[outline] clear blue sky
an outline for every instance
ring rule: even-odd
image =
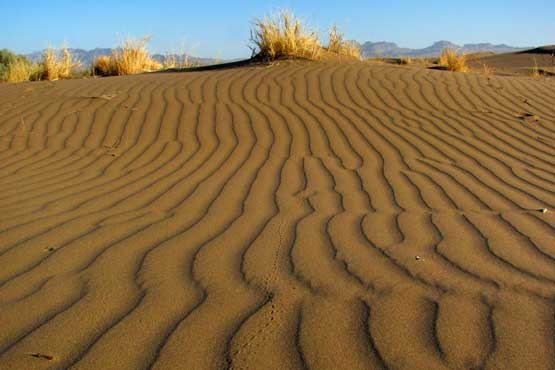
[[[516,46],[534,46],[555,43],[555,31],[554,0],[470,0],[457,2],[432,0],[422,1],[413,0],[367,1],[346,0],[264,1],[183,0],[179,1],[110,1],[98,0],[48,1],[0,0],[0,12],[2,16],[2,31],[0,35],[0,48],[8,48],[21,53],[39,50],[51,44],[57,46],[66,40],[70,47],[89,49],[96,47],[114,47],[124,36],[139,36],[148,34],[154,36],[150,46],[152,52],[179,51],[183,46],[197,56],[229,58],[250,56],[248,44],[250,21],[254,16],[260,16],[278,8],[290,8],[322,32],[335,22],[345,33],[347,38],[362,41],[393,41],[404,47],[424,47],[438,40],[448,40],[459,44],[481,42],[504,43]]]

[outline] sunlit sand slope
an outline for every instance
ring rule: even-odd
[[[254,66],[210,71],[8,85],[0,85],[0,370],[50,369],[327,370],[554,369],[555,350],[555,84],[550,80],[461,74],[377,64],[284,62],[271,67]]]

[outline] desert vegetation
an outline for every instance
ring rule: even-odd
[[[0,80],[7,82],[16,82],[29,81],[36,69],[32,62],[23,56],[14,53],[6,49],[0,50]]]
[[[309,59],[318,59],[321,50],[321,46],[318,34],[315,30],[310,29],[294,14],[287,10],[280,10],[279,12],[262,18],[257,18],[253,21],[250,41],[252,45],[251,48],[255,57],[272,60],[282,58],[293,57],[297,57]]]
[[[93,75],[102,76],[114,76],[129,75],[166,69],[179,69],[197,67],[198,65],[190,60],[188,55],[183,52],[179,55],[166,53],[162,61],[159,61],[153,58],[148,49],[148,44],[151,38],[146,36],[138,39],[128,38],[117,48],[113,50],[111,55],[103,56],[98,57],[93,63],[92,70]]]
[[[81,63],[74,58],[66,46],[58,50],[50,47],[45,50],[41,60],[37,63],[33,63],[25,58],[11,53],[3,56],[3,66],[0,70],[0,76],[4,81],[13,82],[36,80],[53,80],[64,79],[80,76],[114,76],[129,75],[165,69],[188,68],[197,66],[184,54],[180,56],[166,54],[163,61],[154,60],[148,49],[149,36],[137,39],[128,38],[109,55],[101,56],[95,59],[89,69],[82,68],[78,73]],[[361,48],[356,42],[345,40],[344,36],[335,25],[330,28],[327,47],[321,44],[319,34],[316,30],[311,28],[291,11],[281,10],[263,18],[256,18],[252,23],[250,43],[254,59],[273,60],[284,58],[300,58],[312,60],[318,59],[323,53],[327,53],[361,59]]]
[[[457,72],[467,72],[468,70],[467,63],[467,59],[466,55],[458,53],[455,49],[451,48],[445,48],[442,53],[439,59],[439,65],[446,69],[450,71]]]
[[[58,51],[49,46],[44,52],[41,64],[40,66],[42,70],[42,79],[50,80],[54,80],[71,78],[75,73],[77,69],[80,65],[79,61],[75,60],[72,56],[67,47],[64,47]]]
[[[260,18],[255,18],[252,24],[250,41],[253,59],[273,60],[285,58],[300,58],[312,60],[319,59],[323,51],[352,57],[361,58],[361,49],[356,43],[345,40],[343,35],[335,25],[330,29],[328,46],[322,45],[317,31],[307,26],[305,22],[289,10],[281,10],[273,14]]]
[[[42,71],[39,65],[32,63],[26,59],[17,59],[14,63],[10,64],[3,77],[4,81],[10,83],[14,83],[28,81],[35,81],[40,80],[42,75]]]
[[[115,69],[115,65],[112,60],[111,56],[100,56],[94,60],[92,68],[92,72],[94,75],[107,76],[117,75],[117,71]]]
[[[348,41],[344,39],[344,35],[338,29],[336,25],[333,25],[330,30],[329,35],[329,40],[327,48],[326,48],[329,52],[347,56],[354,57],[358,59],[362,58],[361,54],[361,50],[359,45],[352,41]]]
[[[87,76],[114,76],[129,75],[166,69],[181,69],[197,67],[185,53],[177,54],[167,54],[163,57],[158,55],[152,56],[148,48],[150,36],[139,38],[127,38],[108,55],[99,56],[85,68],[73,57],[66,46],[58,50],[51,48],[46,49],[40,61],[34,62],[6,50],[0,51],[0,80],[10,82],[41,80],[53,80]],[[252,21],[249,45],[252,51],[252,60],[272,61],[287,58],[297,58],[315,60],[334,55],[350,58],[362,59],[361,47],[357,42],[345,39],[344,35],[334,24],[327,34],[327,44],[321,42],[320,33],[291,11],[287,10],[279,10],[261,18],[256,18]],[[403,65],[420,65],[456,72],[479,71],[486,75],[494,74],[493,67],[483,64],[476,65],[475,61],[492,53],[463,54],[452,48],[445,48],[439,58],[406,56],[385,58],[377,57],[367,59],[367,61]],[[547,70],[540,69],[536,63],[532,70],[526,70],[526,74],[535,78],[554,73]],[[555,51],[550,58],[555,61]]]
[[[410,65],[414,63],[416,61],[413,58],[409,57],[401,57],[398,59],[398,63],[401,65]]]
[[[12,83],[16,82],[46,80],[55,80],[69,78],[73,77],[76,73],[76,69],[79,67],[80,63],[73,58],[66,46],[59,51],[49,47],[44,52],[40,61],[35,63],[23,56],[15,54],[7,49],[0,52],[0,76],[3,81]]]
[[[135,74],[162,69],[163,65],[152,58],[147,46],[151,38],[147,36],[139,39],[128,38],[117,48],[113,50],[111,56],[102,56],[96,59],[93,65],[93,71],[95,75],[105,76],[124,75],[128,75]]]
[[[18,60],[22,59],[26,59],[24,57],[17,55],[9,50],[5,49],[1,49],[3,50],[0,50],[0,77],[4,78],[9,69],[11,65],[15,64]]]
[[[487,76],[488,76],[492,75],[494,71],[492,67],[488,66],[486,63],[482,63],[482,73]]]
[[[153,59],[147,47],[150,37],[144,37],[139,39],[128,38],[117,48],[113,50],[111,55],[98,57],[89,68],[84,68],[80,62],[74,58],[69,49],[65,46],[60,49],[46,48],[38,62],[33,62],[25,57],[14,53],[6,49],[0,51],[0,81],[15,82],[64,79],[94,75],[103,76],[127,75],[172,68],[188,68],[197,66],[185,55],[167,55],[162,62]]]
[[[163,60],[162,65],[163,69],[181,69],[198,67],[199,64],[191,61],[188,55],[183,52],[180,54],[170,54],[166,53]]]

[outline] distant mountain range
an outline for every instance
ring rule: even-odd
[[[382,41],[383,42],[371,42],[370,41],[360,44],[363,56],[368,57],[400,57],[404,56],[411,57],[438,57],[445,48],[450,47],[455,49],[462,53],[468,53],[489,52],[497,54],[515,52],[532,48],[530,47],[514,47],[503,44],[497,45],[486,43],[458,45],[448,41],[439,41],[428,47],[420,49],[402,48],[395,43]]]
[[[91,66],[95,59],[101,56],[106,56],[111,54],[113,49],[107,48],[97,48],[89,50],[69,48],[68,50],[75,59],[79,60],[84,67]],[[213,64],[220,61],[214,58],[202,58],[189,56],[189,61],[194,64],[205,65]],[[42,50],[24,55],[29,59],[34,62],[40,61],[45,50]],[[160,62],[163,62],[166,56],[161,54],[153,54],[152,58]],[[185,55],[172,54],[168,56],[172,56],[178,58],[183,58]]]

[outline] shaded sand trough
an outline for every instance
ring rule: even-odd
[[[555,213],[538,211],[555,207],[555,85],[552,80],[460,74],[379,64],[318,62],[283,62],[270,68],[255,66],[218,70],[0,86],[0,370],[52,369],[311,369],[424,369],[554,369],[555,352]]]

